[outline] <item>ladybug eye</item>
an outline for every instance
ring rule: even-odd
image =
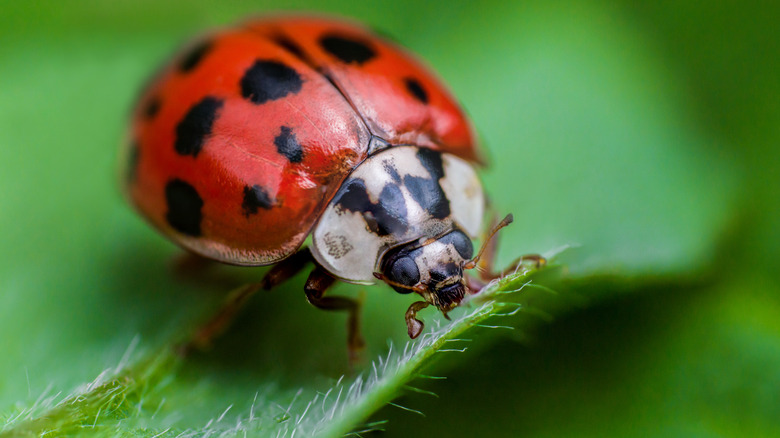
[[[456,230],[440,238],[439,241],[444,244],[452,244],[463,259],[468,260],[473,256],[473,246],[471,241],[461,230]]]
[[[406,256],[402,256],[393,262],[387,275],[391,281],[407,286],[413,286],[420,281],[420,273],[414,260],[410,257]],[[410,289],[395,288],[399,293],[409,293],[413,291]]]

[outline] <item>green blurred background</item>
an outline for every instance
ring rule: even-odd
[[[374,419],[390,419],[387,436],[780,436],[780,422],[780,231],[780,38],[777,2],[659,1],[638,5],[631,1],[327,2],[143,1],[0,2],[0,412],[6,419],[41,396],[68,392],[118,364],[130,345],[142,353],[164,345],[224,297],[225,286],[260,277],[262,271],[219,267],[215,284],[190,284],[172,276],[169,265],[179,251],[144,224],[124,203],[115,184],[118,151],[134,96],[153,69],[193,34],[268,10],[314,10],[353,17],[382,30],[423,58],[453,89],[479,129],[492,165],[482,175],[498,212],[514,212],[517,222],[501,234],[500,261],[573,243],[566,261],[575,280],[564,286],[580,305],[543,325],[517,320],[530,328],[512,333],[478,332],[476,345],[464,354],[440,358],[426,373],[448,376],[448,380],[421,383],[441,396],[405,395],[399,403],[425,412],[426,418],[387,406]],[[286,401],[298,387],[325,388],[346,371],[343,317],[314,310],[305,303],[299,278],[270,295],[256,298],[234,328],[211,351],[194,355],[163,389],[161,415],[137,420],[153,429],[198,428],[233,404],[236,411],[250,406],[256,393]],[[410,302],[384,287],[366,288],[365,330],[370,343],[369,357],[386,352],[388,340],[404,343],[403,311]],[[355,287],[339,286],[340,293],[360,293]]]

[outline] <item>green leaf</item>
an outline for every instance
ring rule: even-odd
[[[55,397],[39,400],[32,406],[7,419],[2,430],[11,435],[40,436],[53,433],[63,435],[86,433],[115,435],[140,434],[157,436],[187,434],[207,435],[220,434],[236,435],[254,433],[269,436],[312,436],[333,437],[379,429],[383,421],[366,423],[366,419],[379,407],[387,404],[424,415],[391,402],[405,389],[426,393],[408,385],[413,379],[429,377],[419,375],[419,370],[439,354],[462,353],[468,348],[459,346],[470,339],[459,338],[474,327],[493,329],[511,329],[515,327],[483,324],[487,319],[513,316],[524,311],[537,295],[524,289],[535,287],[530,278],[536,270],[522,268],[520,272],[490,284],[464,304],[469,310],[448,322],[435,321],[436,327],[415,341],[407,342],[403,349],[390,347],[386,355],[373,362],[364,372],[353,378],[341,378],[324,393],[302,388],[298,390],[287,408],[274,415],[275,400],[255,397],[247,410],[230,415],[235,421],[223,421],[233,405],[228,406],[217,418],[210,420],[199,430],[151,429],[145,425],[145,418],[157,415],[166,399],[161,396],[182,363],[174,347],[146,355],[132,365],[128,363],[132,348],[114,370],[106,370],[94,381],[58,402]],[[553,292],[545,287],[538,287],[542,294]]]
[[[469,349],[420,356],[413,366],[392,361],[407,342],[402,315],[410,302],[387,288],[339,285],[333,293],[365,296],[366,357],[371,360],[356,375],[371,376],[371,366],[380,356],[388,386],[377,385],[360,402],[341,404],[355,375],[348,370],[343,316],[320,312],[304,302],[301,277],[254,300],[214,348],[182,359],[172,355],[172,346],[221,305],[227,290],[262,277],[262,270],[216,267],[205,282],[185,281],[173,274],[171,264],[179,252],[147,226],[124,203],[114,183],[118,145],[121,144],[134,95],[158,63],[190,35],[278,5],[212,1],[105,3],[91,1],[4,4],[0,27],[0,415],[10,435],[26,431],[126,436],[205,435],[211,432],[292,430],[312,399],[302,425],[326,417],[341,387],[340,407],[328,433],[386,428],[388,435],[691,435],[777,436],[780,87],[775,73],[780,62],[775,7],[724,1],[704,10],[696,1],[643,4],[594,1],[457,3],[447,7],[408,1],[357,3],[300,1],[289,6],[353,16],[392,35],[426,60],[451,86],[481,132],[492,166],[483,173],[486,188],[498,213],[515,213],[516,223],[500,233],[499,266],[522,254],[574,246],[560,258],[563,282],[542,276],[531,284],[550,286],[558,295],[528,288],[514,296],[525,306],[519,314],[486,323],[515,329],[471,328],[462,344],[447,342],[445,349]],[[432,311],[421,313],[429,327],[452,327]],[[458,309],[453,316],[460,321],[479,307]],[[421,373],[448,379],[411,379]]]

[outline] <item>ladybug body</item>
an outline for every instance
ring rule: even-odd
[[[202,256],[232,264],[255,266],[288,262],[311,233],[310,251],[320,273],[306,282],[308,299],[318,307],[350,310],[348,304],[329,308],[322,296],[330,277],[357,283],[372,283],[379,277],[402,293],[417,292],[445,312],[458,304],[468,290],[462,269],[472,256],[471,240],[481,228],[485,197],[473,166],[480,160],[472,127],[448,92],[431,73],[401,49],[357,25],[331,19],[303,17],[280,17],[250,21],[200,39],[161,71],[144,92],[134,112],[126,156],[125,191],[132,203],[149,222],[178,244]]]

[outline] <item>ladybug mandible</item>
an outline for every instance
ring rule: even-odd
[[[305,17],[279,17],[249,21],[201,38],[158,73],[135,107],[126,154],[125,191],[131,202],[148,221],[177,244],[197,254],[226,263],[250,266],[276,264],[255,289],[274,287],[313,261],[315,267],[304,286],[308,301],[321,309],[350,311],[349,342],[352,351],[360,347],[357,301],[349,298],[325,296],[325,291],[336,280],[372,285],[378,277],[401,293],[417,292],[424,300],[411,305],[405,316],[410,337],[416,338],[424,327],[415,314],[430,303],[445,313],[457,306],[474,287],[462,271],[476,266],[472,242],[482,227],[485,199],[474,165],[479,162],[476,139],[470,123],[444,86],[409,54],[358,25],[332,19]],[[312,238],[309,248],[299,249],[309,234]]]

